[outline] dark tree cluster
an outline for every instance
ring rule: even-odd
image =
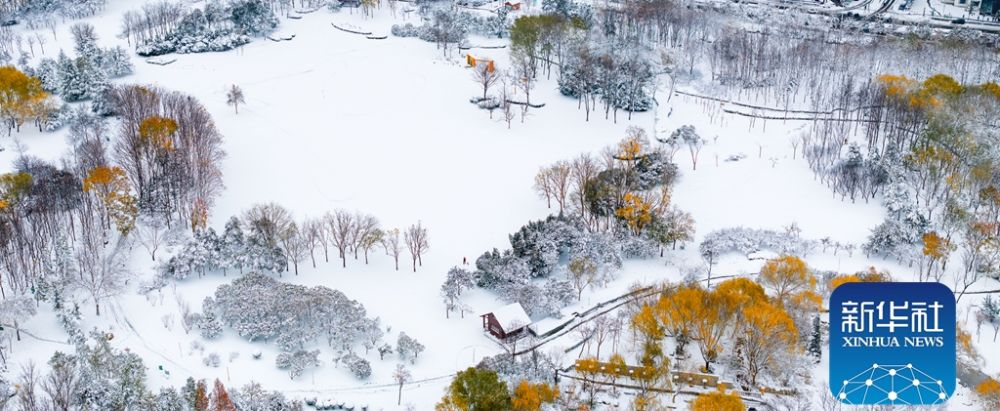
[[[37,67],[29,69],[29,74],[36,76],[40,79],[45,90],[58,95],[68,102],[74,102],[84,100],[93,100],[92,107],[95,112],[103,115],[108,114],[104,95],[110,87],[110,80],[131,74],[134,68],[127,51],[121,47],[107,48],[100,48],[94,26],[86,23],[78,23],[70,27],[74,42],[75,57],[69,57],[62,49],[57,59],[45,58],[41,59]]]
[[[176,223],[185,224],[194,229],[206,227],[208,213],[223,187],[220,163],[225,154],[222,148],[222,137],[207,110],[196,100],[184,94],[147,86],[124,85],[113,87],[108,93],[110,110],[119,120],[118,135],[113,148],[115,161],[121,166],[137,194],[139,205],[144,211],[161,216],[169,226]]]
[[[220,235],[211,227],[196,226],[194,237],[162,267],[162,278],[184,279],[193,274],[203,275],[208,270],[223,270],[224,274],[230,269],[277,272],[293,271],[297,276],[300,264],[308,259],[315,269],[318,253],[328,263],[332,249],[344,268],[352,255],[355,260],[362,258],[368,265],[370,253],[380,247],[393,259],[397,271],[403,253],[408,253],[415,273],[429,247],[428,230],[419,222],[401,230],[397,228],[385,229],[374,215],[338,209],[318,218],[307,218],[297,224],[289,210],[275,203],[266,203],[253,206],[240,217],[231,217]]]
[[[325,340],[332,348],[352,353],[373,327],[381,327],[377,321],[366,317],[366,311],[360,303],[347,297],[339,291],[320,286],[311,287],[282,283],[269,276],[257,273],[249,273],[228,284],[224,284],[216,290],[214,299],[206,300],[203,308],[215,314],[223,324],[231,328],[241,336],[251,341],[274,341],[282,350],[291,353],[304,349],[309,344],[317,340]]]
[[[103,10],[106,4],[106,0],[10,0],[0,3],[0,20],[5,23],[17,23],[23,20],[28,23],[29,28],[34,28],[42,23],[49,24],[50,21],[53,25],[60,18],[78,19],[94,15]]]
[[[250,42],[251,37],[269,34],[278,26],[278,20],[274,12],[275,3],[262,0],[233,0],[229,1],[210,1],[202,8],[187,9],[177,3],[165,1],[147,4],[140,9],[126,12],[122,19],[122,36],[136,47],[136,52],[142,56],[153,56],[174,53],[194,53],[230,50]]]
[[[18,158],[11,173],[0,175],[0,298],[30,295],[39,300],[59,301],[74,293],[82,293],[93,301],[99,316],[102,300],[120,293],[129,277],[126,264],[136,226],[145,233],[178,220],[196,227],[202,226],[222,181],[217,165],[221,155],[221,139],[206,111],[193,99],[187,96],[134,86],[117,87],[115,111],[120,114],[121,136],[109,130],[108,119],[80,110],[75,112],[68,137],[74,149],[58,165],[28,156]],[[116,158],[110,156],[108,144],[114,137],[118,151]]]
[[[208,388],[204,380],[189,379],[179,390],[173,387],[162,388],[157,393],[148,389],[146,381],[146,366],[138,355],[127,350],[119,350],[110,345],[113,334],[95,329],[88,333],[80,329],[80,314],[77,307],[64,304],[55,306],[57,320],[69,336],[72,353],[55,352],[44,368],[47,373],[31,362],[23,366],[18,377],[10,382],[0,379],[0,404],[22,410],[138,410],[161,411],[249,410],[256,411],[302,411],[301,402],[287,400],[281,393],[265,391],[258,383],[251,383],[240,389],[227,390],[220,381],[216,380],[212,389]],[[169,370],[161,366],[159,370],[169,374]],[[16,383],[16,390],[10,388]]]

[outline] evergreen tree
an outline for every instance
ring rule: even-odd
[[[213,393],[212,394],[210,407],[211,411],[236,411],[236,407],[231,400],[229,395],[224,386],[219,379],[216,379],[214,383]]]
[[[813,316],[812,323],[812,330],[808,345],[808,350],[809,354],[815,357],[818,362],[822,355],[822,342],[823,338],[822,325],[819,316]]]
[[[239,219],[234,216],[227,222],[221,239],[220,260],[219,266],[225,270],[229,268],[237,268],[242,272],[246,259],[246,245],[243,231]]]
[[[196,411],[208,411],[209,401],[206,385],[204,380],[199,380],[196,385],[194,393],[193,410]]]
[[[272,11],[270,7],[261,0],[238,0],[233,2],[231,10],[231,19],[234,25],[244,33],[253,36],[267,34],[274,30],[279,21]]]
[[[184,397],[176,390],[172,387],[161,388],[161,389],[154,399],[153,402],[157,411],[186,411],[190,408],[186,405]]]
[[[71,102],[79,101],[85,98],[88,94],[88,80],[85,73],[80,69],[88,64],[83,60],[78,61],[70,58],[61,52],[58,58],[59,89],[60,93],[64,100]]]

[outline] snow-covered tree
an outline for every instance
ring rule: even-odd
[[[350,372],[358,379],[363,380],[367,379],[372,375],[372,370],[369,362],[368,361],[353,353],[349,353],[340,359],[341,363],[345,364]]]
[[[233,84],[228,90],[226,96],[228,105],[233,106],[235,113],[238,114],[238,109],[239,105],[245,103],[245,99],[243,91],[239,86]]]
[[[211,297],[207,297],[203,302],[203,314],[199,319],[197,326],[199,328],[201,336],[207,339],[214,339],[220,336],[223,332],[222,325],[215,312],[214,301]]]
[[[404,360],[410,360],[411,363],[415,363],[416,359],[420,353],[424,350],[424,346],[415,339],[409,336],[405,333],[400,333],[398,338],[396,351],[400,358]]]
[[[446,306],[446,318],[449,318],[449,313],[458,306],[458,299],[465,290],[471,289],[474,285],[473,274],[468,271],[458,267],[453,267],[448,273],[445,281],[441,287],[441,295]],[[464,309],[461,316],[464,318]]]
[[[278,24],[278,20],[271,8],[262,0],[236,0],[231,3],[231,18],[233,23],[239,31],[249,35],[255,36],[268,34],[276,28]]]
[[[318,358],[320,351],[316,350],[311,351],[299,350],[292,353],[282,352],[276,358],[276,366],[280,369],[287,369],[289,374],[290,379],[294,380],[302,375],[307,368],[319,366],[320,362]]]

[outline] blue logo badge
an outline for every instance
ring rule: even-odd
[[[927,405],[944,403],[954,392],[956,381],[956,312],[954,295],[948,287],[939,283],[888,283],[846,283],[835,289],[830,298],[830,388],[833,395],[844,404],[861,405]]]

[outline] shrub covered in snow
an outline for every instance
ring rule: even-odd
[[[211,4],[203,10],[193,9],[185,14],[174,24],[164,26],[163,30],[170,30],[164,35],[156,34],[139,45],[136,50],[137,54],[144,57],[161,55],[171,53],[194,53],[227,51],[251,42],[251,36],[265,35],[273,31],[278,25],[278,20],[270,6],[262,0],[234,0],[228,2]]]
[[[210,367],[217,368],[221,365],[221,359],[218,353],[214,352],[203,358],[203,364]]]
[[[421,37],[420,33],[422,30],[426,30],[426,26],[415,26],[410,23],[406,23],[401,25],[397,24],[392,25],[391,30],[391,35],[398,37]]]
[[[372,370],[369,362],[363,358],[353,353],[349,353],[341,358],[341,362],[345,365],[356,378],[363,380],[368,378],[372,375]]]
[[[137,47],[136,53],[143,57],[158,56],[175,52],[182,54],[227,51],[246,44],[250,42],[250,36],[234,33],[227,30],[221,30],[194,34],[186,33],[175,33],[161,40],[150,42]]]
[[[218,288],[215,293],[214,303],[204,305],[208,311],[205,315],[216,314],[223,324],[230,326],[242,336],[252,341],[273,339],[285,351],[301,350],[306,344],[323,337],[333,348],[348,350],[365,336],[365,330],[378,326],[375,321],[367,318],[365,308],[356,301],[349,299],[339,291],[320,286],[310,288],[305,286],[281,283],[270,277],[257,273],[250,273]]]
[[[230,391],[230,397],[237,410],[244,411],[303,411],[303,406],[300,401],[287,399],[280,391],[267,391],[258,383],[252,382],[240,388]]]
[[[291,379],[297,378],[302,375],[306,368],[319,366],[319,361],[318,357],[320,352],[319,350],[307,351],[301,349],[291,353],[285,352],[281,353],[276,357],[275,364],[277,368],[287,370]]]
[[[747,256],[760,251],[771,251],[776,253],[800,256],[808,255],[817,245],[816,241],[801,238],[798,228],[793,225],[783,231],[738,227],[726,228],[714,231],[706,235],[700,246],[703,255],[711,253],[712,255],[717,256],[730,252],[738,252]]]
[[[42,119],[42,128],[47,132],[55,131],[71,123],[76,116],[76,112],[70,108],[68,104],[63,104],[58,108],[48,113],[49,114]]]
[[[536,351],[529,355],[524,355],[514,358],[508,353],[503,353],[492,356],[486,357],[479,363],[478,367],[488,369],[497,373],[499,377],[507,382],[509,386],[515,386],[519,381],[542,382],[550,380],[557,365],[545,354]]]

